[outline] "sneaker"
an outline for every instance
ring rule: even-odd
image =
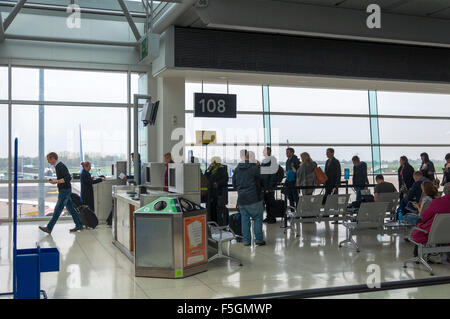
[[[258,246],[262,246],[266,244],[266,242],[264,241],[260,241],[262,242],[257,242],[255,243],[257,247]]]
[[[75,232],[79,230],[83,230],[83,226],[79,227],[76,227],[72,229],[70,229],[70,232]]]
[[[40,230],[49,234],[51,234],[51,230],[46,227],[40,226],[39,227]]]

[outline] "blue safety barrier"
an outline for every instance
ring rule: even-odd
[[[40,277],[42,272],[59,271],[59,264],[60,256],[57,248],[40,248],[39,243],[36,244],[36,248],[28,249],[17,249],[17,185],[18,141],[16,137],[15,142],[14,179],[14,211],[13,234],[13,293],[0,293],[0,295],[13,295],[15,299],[40,299],[41,293],[46,300],[47,296],[45,291],[40,289]]]

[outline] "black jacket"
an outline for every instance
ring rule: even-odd
[[[83,169],[80,176],[81,190],[81,195],[82,201],[84,205],[88,205],[91,209],[93,212],[94,210],[94,203],[93,184],[96,184],[101,182],[103,180],[99,178],[94,180],[93,180],[90,173],[87,171]]]
[[[250,163],[248,161],[239,163],[234,172],[232,179],[233,187],[237,190],[238,194],[238,198],[237,202],[238,206],[241,205],[249,205],[261,201],[261,193],[260,168],[254,163]]]
[[[325,173],[328,178],[328,179],[325,183],[325,187],[333,187],[333,188],[339,185],[340,185],[341,177],[341,168],[340,163],[337,159],[333,157],[332,159],[328,159],[326,162],[325,167]]]
[[[403,184],[404,183],[408,190],[411,188],[414,183],[414,179],[413,176],[414,172],[414,168],[408,163],[404,167],[400,166],[398,170],[398,180],[400,189]]]
[[[268,190],[272,190],[276,188],[277,186],[277,174],[263,174],[265,173],[261,174],[261,185],[262,191]],[[265,163],[261,163],[261,167],[270,167],[271,165],[271,161]]]
[[[228,179],[229,179],[228,175],[227,166],[221,165],[214,174],[213,174],[209,168],[206,171],[204,175],[208,180],[208,199],[213,197],[222,196],[225,198],[225,204],[227,204],[228,194]],[[217,183],[217,187],[218,188],[214,187],[214,183]]]
[[[414,182],[414,183],[408,193],[408,201],[419,202],[420,199],[422,194],[422,190],[421,185],[423,182],[423,181],[428,180],[424,177],[421,177],[421,178]]]
[[[290,159],[288,158],[286,162],[286,172],[294,167],[296,170],[298,169],[300,165],[300,161],[296,155],[294,154]]]
[[[70,182],[72,178],[66,166],[61,162],[59,162],[55,167],[56,175],[58,180],[60,179],[64,179],[65,182],[63,183],[58,183],[57,185],[58,189],[69,189],[71,188],[71,184]]]
[[[368,177],[367,169],[367,165],[365,162],[361,161],[359,166],[354,166],[353,171],[353,185],[358,187],[362,187],[368,184],[369,184]]]

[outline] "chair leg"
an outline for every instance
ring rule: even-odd
[[[351,243],[354,248],[355,248],[357,252],[361,252],[360,251],[358,244],[354,241],[352,232],[348,230],[347,233],[347,239],[344,240],[339,243],[339,247],[342,247],[342,243],[343,244],[348,242]]]
[[[432,268],[423,257],[419,257],[419,261],[429,270],[430,274],[430,275],[434,275],[433,272]]]
[[[403,267],[406,268],[407,268],[407,263],[410,263],[419,262],[419,257],[415,257],[411,258],[405,261]]]

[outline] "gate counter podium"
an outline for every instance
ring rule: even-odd
[[[175,278],[184,278],[207,270],[208,257],[207,250],[206,209],[193,202],[181,197],[161,197],[134,212],[135,238],[135,276],[142,277]]]

